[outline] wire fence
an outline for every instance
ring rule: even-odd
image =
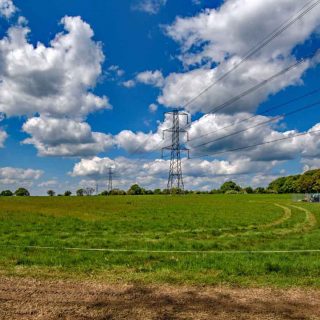
[[[320,203],[320,193],[306,193],[304,194],[293,194],[292,196],[292,200],[295,202],[303,202],[316,203]]]

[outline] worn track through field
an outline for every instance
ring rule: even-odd
[[[241,235],[250,235],[258,233],[263,233],[261,232],[271,228],[279,226],[288,220],[292,217],[292,213],[291,209],[283,205],[275,203],[273,204],[283,210],[283,215],[279,218],[271,222],[266,224],[254,225],[247,226],[236,230],[231,231],[229,228],[225,228],[217,230],[216,229],[208,228],[195,229],[177,230],[170,232],[164,233],[167,235],[187,233],[204,233],[218,231],[222,233],[216,236],[221,238],[226,237],[233,237]],[[294,231],[291,229],[284,229],[278,232],[281,234],[286,234]],[[300,210],[305,210],[299,207],[294,207]],[[310,212],[308,213],[313,215]]]
[[[310,320],[319,319],[320,311],[320,292],[316,290],[291,289],[287,290],[265,289],[241,289],[202,287],[189,287],[185,286],[177,287],[162,285],[163,286],[115,285],[83,282],[59,281],[50,281],[1,277],[0,282],[0,320],[29,320],[33,319],[44,320],[64,319],[73,320],[131,319],[129,320],[143,319],[147,320],[194,319],[200,320],[207,319],[218,319],[277,320],[291,319]]]
[[[308,210],[304,208],[293,205],[290,206],[293,207],[301,211],[304,211],[306,215],[305,224],[304,222],[303,228],[302,226],[303,231],[308,231],[315,227],[317,225],[317,221],[316,217],[313,213]]]
[[[316,217],[313,213],[306,209],[295,205],[290,206],[305,213],[305,221],[296,224],[290,228],[282,228],[276,229],[269,231],[273,234],[283,236],[294,233],[304,233],[308,232],[313,229],[317,225],[317,221]],[[273,227],[279,226],[283,223],[288,220],[292,217],[292,213],[291,209],[282,205],[274,204],[280,207],[284,210],[284,214],[281,218],[274,222],[264,226],[260,225],[258,230],[248,230],[244,232],[238,233],[228,234],[229,236],[243,236],[255,234],[255,235],[264,233],[260,230],[263,229],[268,230]],[[220,237],[226,236],[228,235],[224,234]]]
[[[284,206],[274,203],[274,205],[282,209],[283,209],[283,215],[278,219],[266,224],[256,225],[251,225],[237,229],[236,231],[230,231],[233,229],[227,228],[223,228],[218,230],[219,231],[223,233],[219,236],[222,237],[228,235],[237,235],[243,233],[247,231],[254,230],[266,229],[269,228],[274,227],[283,223],[287,220],[291,218],[292,213],[290,209]],[[196,229],[183,229],[167,232],[162,232],[166,235],[170,235],[188,233],[199,233],[212,232],[217,231],[216,229],[210,228],[201,228]]]

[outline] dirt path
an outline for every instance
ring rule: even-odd
[[[154,286],[149,287],[129,285],[110,285],[86,282],[82,283],[66,281],[42,281],[38,280],[0,277],[0,319],[13,320],[39,319],[44,320],[60,319],[73,320],[141,319],[145,320],[152,319],[158,320],[181,319],[261,319],[320,319],[320,290],[306,290],[294,289],[286,290],[264,289],[233,289],[225,288]]]

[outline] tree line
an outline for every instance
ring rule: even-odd
[[[316,169],[314,170],[309,170],[302,174],[294,175],[283,177],[278,178],[271,182],[268,187],[269,190],[272,190],[277,193],[320,193],[320,169]]]
[[[0,196],[30,196],[30,192],[25,188],[18,188],[17,190],[13,192],[10,190],[3,190],[1,193],[0,191]]]
[[[110,191],[103,191],[98,195],[102,196],[117,195],[151,195],[182,194],[180,193],[189,194],[239,194],[243,193],[248,194],[256,194],[277,193],[281,194],[286,193],[320,193],[320,169],[315,170],[310,170],[302,174],[283,177],[279,177],[270,183],[267,188],[260,187],[256,188],[253,188],[249,186],[243,188],[233,181],[224,182],[218,189],[213,189],[210,191],[185,190],[175,189],[171,190],[158,188],[153,190],[143,188],[137,184],[133,184],[127,191],[119,189],[114,189]],[[0,192],[0,196],[30,196],[30,192],[24,188],[19,188],[14,192],[7,190]],[[94,188],[89,187],[87,188],[81,188],[76,191],[75,196],[92,196],[95,192]],[[58,194],[53,190],[48,190],[47,192],[48,196],[69,196],[73,195],[71,191],[67,190],[62,194]]]
[[[175,188],[171,190],[157,188],[153,190],[149,189],[145,189],[137,184],[133,184],[128,190],[114,189],[110,191],[105,190],[98,194],[101,196],[105,196],[128,195],[154,195],[183,194],[220,194],[227,193],[225,194],[246,193],[266,193],[266,190],[263,188],[258,188],[254,189],[250,187],[242,188],[233,181],[228,181],[222,184],[220,188],[209,191],[191,190],[183,190]],[[19,188],[15,193],[9,190],[1,191],[0,196],[30,196],[29,191],[24,188]],[[95,188],[81,188],[76,191],[74,195],[79,196],[91,196],[95,194]],[[51,197],[58,196],[71,196],[74,194],[69,190],[68,190],[61,194],[57,194],[54,190],[48,190],[47,195]]]

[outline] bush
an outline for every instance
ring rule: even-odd
[[[224,193],[226,194],[239,194],[239,191],[233,190],[229,190]]]
[[[210,192],[210,194],[220,194],[223,192],[219,189],[212,189]]]
[[[109,193],[109,195],[126,195],[126,192],[124,190],[116,189],[112,189]]]
[[[278,192],[276,190],[268,189],[266,191],[267,194],[278,194]]]

